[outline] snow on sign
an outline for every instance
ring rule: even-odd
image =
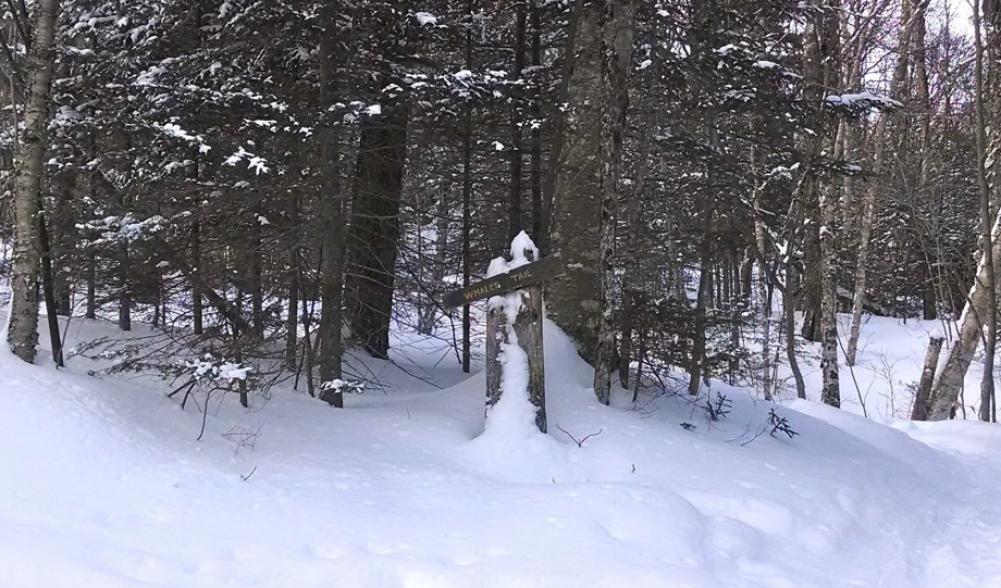
[[[545,280],[550,279],[558,275],[563,267],[559,257],[554,256],[545,258],[483,280],[468,287],[448,293],[443,299],[443,303],[446,308],[453,308],[486,298],[540,283]]]

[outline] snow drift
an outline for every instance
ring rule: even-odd
[[[0,586],[12,588],[223,587],[622,587],[1001,587],[1001,514],[995,494],[1001,480],[1001,434],[993,426],[965,423],[883,425],[807,401],[778,407],[721,384],[712,388],[732,400],[732,413],[715,423],[685,397],[649,398],[638,411],[621,390],[609,408],[594,401],[589,370],[563,332],[546,325],[549,436],[495,434],[483,439],[484,393],[481,374],[461,381],[454,368],[434,368],[441,350],[426,348],[395,358],[409,369],[373,361],[388,391],[348,397],[346,410],[336,410],[296,392],[282,389],[245,411],[231,397],[209,403],[206,436],[195,442],[202,418],[193,403],[183,412],[157,380],[91,377],[89,361],[76,357],[65,370],[23,364],[0,353],[0,387],[4,401],[0,425]],[[771,437],[763,427],[774,408],[800,435]],[[110,324],[75,321],[69,330],[77,340],[110,331]],[[579,446],[569,438],[598,433]],[[426,375],[423,382],[406,374],[416,370]]]

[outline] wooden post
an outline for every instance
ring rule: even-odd
[[[501,392],[500,388],[501,382],[502,366],[500,362],[500,352],[503,344],[507,342],[506,316],[502,307],[492,307],[487,309],[486,324],[486,379],[487,383],[486,390],[486,404],[488,408],[492,406],[499,400]]]
[[[545,403],[543,327],[543,299],[541,286],[536,285],[521,290],[521,309],[517,316],[514,328],[519,344],[524,350],[528,359],[529,379],[529,399],[536,408],[536,424],[541,432],[547,433],[547,425]]]
[[[518,345],[526,353],[529,376],[529,383],[527,392],[529,400],[536,408],[536,425],[542,433],[547,432],[545,403],[542,290],[538,285],[515,291],[521,306],[513,325],[508,325],[506,309],[501,305],[491,305],[487,313],[486,338],[486,397],[486,404],[488,408],[497,403],[503,392],[501,387],[503,367],[500,356],[504,346],[511,343],[511,329],[516,336]],[[511,297],[505,297],[506,303],[511,304]]]
[[[561,261],[556,256],[534,261],[538,251],[527,235],[521,233],[513,241],[511,255],[519,263],[505,262],[504,258],[495,259],[491,266],[491,277],[446,295],[443,301],[445,307],[455,308],[483,298],[489,298],[486,320],[486,404],[488,409],[499,401],[503,391],[501,386],[505,367],[501,361],[501,351],[515,340],[526,356],[529,381],[526,393],[530,402],[537,408],[535,422],[540,432],[547,433],[545,402],[543,329],[544,311],[541,282],[557,275],[562,271]],[[509,324],[507,306],[517,304],[518,308],[513,324]]]
[[[927,420],[929,399],[934,378],[943,342],[943,337],[931,337],[929,341],[929,345],[927,350],[921,377],[915,396],[911,419],[917,421],[923,421]]]

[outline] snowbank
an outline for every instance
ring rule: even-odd
[[[202,417],[191,403],[183,412],[156,381],[88,377],[89,363],[76,357],[65,371],[24,365],[0,353],[0,389],[5,400],[0,425],[0,586],[15,588],[222,587],[564,587],[597,586],[730,588],[879,586],[892,588],[1001,587],[1001,514],[995,494],[1001,480],[1001,436],[995,427],[966,423],[887,426],[808,402],[776,407],[727,386],[713,385],[734,403],[729,417],[713,423],[686,398],[659,397],[634,410],[621,390],[610,408],[597,404],[590,389],[590,373],[563,332],[545,325],[550,435],[483,441],[484,400],[482,374],[441,390],[383,362],[370,364],[385,380],[388,392],[348,398],[348,409],[337,410],[290,390],[276,390],[270,402],[244,410],[231,398],[211,402],[204,441],[195,442]],[[453,381],[455,372],[435,372],[437,357],[414,348],[398,360],[440,382]],[[795,439],[759,434],[773,407],[800,433]],[[78,321],[87,336],[112,330],[110,325]],[[578,447],[560,428],[577,437],[600,432]]]

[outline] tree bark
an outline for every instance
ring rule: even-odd
[[[444,190],[440,196],[436,208],[436,236],[432,258],[432,273],[428,282],[431,286],[432,295],[419,311],[417,330],[420,334],[433,335],[439,306],[435,294],[440,293],[445,274],[448,251],[448,237],[450,214],[448,194],[450,190]]]
[[[55,188],[52,192],[52,209],[47,215],[50,240],[51,271],[53,295],[57,314],[68,317],[71,313],[71,277],[70,267],[77,236],[72,217],[71,203],[77,175],[73,169],[67,169],[57,174],[50,181]]]
[[[254,213],[250,230],[249,261],[247,271],[247,280],[251,295],[251,316],[253,331],[248,335],[258,340],[263,340],[265,327],[264,322],[262,271],[262,261],[260,229],[256,214]]]
[[[199,211],[200,203],[196,198],[191,198],[197,207],[194,213],[191,228],[191,244],[192,270],[200,275],[203,270],[201,224],[201,220]],[[199,284],[201,280],[193,280],[191,285],[193,334],[198,335],[203,334],[203,302]],[[199,176],[199,169],[198,156],[196,153],[189,168],[189,181],[192,191],[197,190],[197,183]]]
[[[532,100],[531,109],[532,121],[530,129],[531,152],[530,157],[530,182],[532,223],[531,224],[531,236],[541,243],[547,239],[543,234],[544,223],[543,216],[542,154],[542,126],[543,116],[542,112],[543,90],[542,84],[537,84],[535,94]],[[540,8],[535,1],[530,1],[530,23],[532,31],[531,52],[531,63],[534,68],[539,68],[542,64]]]
[[[52,261],[52,250],[48,231],[45,223],[44,206],[38,217],[40,250],[44,299],[47,313],[47,321],[53,362],[60,367],[64,367],[63,354],[55,294]]]
[[[547,433],[547,419],[545,402],[543,329],[543,307],[542,290],[540,286],[532,286],[521,291],[521,307],[513,327],[518,339],[518,343],[524,350],[527,356],[529,376],[529,388],[528,392],[529,400],[536,407],[535,424],[542,433]]]
[[[601,306],[600,258],[599,249],[602,206],[602,172],[601,168],[603,56],[602,2],[577,2],[571,20],[576,26],[575,36],[568,38],[566,59],[571,63],[565,73],[567,86],[568,104],[562,123],[564,131],[556,162],[552,241],[553,252],[564,259],[566,271],[550,283],[547,292],[549,315],[575,342],[582,357],[589,362],[595,362]]]
[[[327,120],[319,133],[322,174],[322,187],[320,195],[320,213],[325,227],[321,239],[323,261],[321,271],[320,297],[322,306],[318,338],[320,350],[320,398],[334,407],[343,408],[343,393],[330,384],[342,376],[342,321],[344,246],[346,228],[341,179],[341,168],[338,129],[333,120]],[[321,13],[320,79],[319,102],[327,109],[336,102],[339,34],[336,19],[340,11],[340,0],[326,0]]]
[[[508,203],[508,240],[512,239],[523,230],[522,207],[523,143],[522,115],[520,111],[521,93],[517,86],[513,86],[509,123],[512,142],[512,146],[509,152],[510,158],[510,181]],[[516,7],[514,53],[514,62],[512,70],[512,80],[517,81],[521,80],[525,62],[527,17],[526,2],[519,2]]]
[[[981,35],[980,0],[973,0],[973,17],[975,44],[975,106],[977,161],[977,182],[980,195],[981,243],[983,244],[987,302],[986,330],[983,372],[981,383],[980,404],[978,414],[980,420],[987,422],[991,421],[995,399],[994,371],[995,352],[997,337],[997,314],[996,275],[993,255],[991,221],[991,197],[987,178],[986,161],[988,156],[986,131],[987,127],[984,100],[984,50]]]
[[[463,107],[462,144],[462,221],[461,233],[462,255],[462,286],[467,289],[471,282],[471,214],[472,180],[471,162],[472,146],[472,104],[467,100]],[[461,361],[463,373],[471,373],[471,321],[470,306],[467,304],[462,307],[462,340]],[[467,70],[471,70],[473,53],[472,28],[473,11],[472,0],[466,0],[466,16],[468,20],[465,33],[465,65]]]
[[[826,90],[835,78],[839,20],[837,0],[816,0],[816,5],[805,33],[804,50],[804,76],[806,84],[805,100],[815,111],[814,129],[807,141],[804,150],[808,159],[804,181],[804,196],[811,219],[811,230],[815,230],[817,265],[810,268],[813,282],[810,286],[817,288],[820,298],[819,314],[813,319],[818,322],[821,346],[822,402],[840,408],[840,383],[838,359],[836,226],[840,200],[830,189],[821,189],[816,165],[822,150],[823,106]]]
[[[816,210],[816,193],[818,189],[818,182],[812,178],[808,178],[804,199],[809,202],[808,211],[811,222],[805,227],[804,246],[804,273],[802,277],[802,292],[799,298],[803,315],[803,322],[801,326],[801,335],[806,341],[816,342],[820,341],[820,311],[822,296],[822,287],[820,241],[819,227],[816,221],[819,214]],[[809,171],[804,173],[813,173]]]
[[[288,305],[286,321],[285,363],[287,369],[291,371],[296,369],[297,365],[299,314],[301,262],[300,255],[300,247],[301,221],[299,213],[299,197],[296,193],[288,195],[289,240],[288,251],[289,258],[287,295]],[[304,307],[306,303],[304,299],[302,303]]]
[[[398,253],[400,201],[406,157],[408,107],[405,102],[382,105],[382,114],[366,118],[362,125],[348,240],[347,310],[353,335],[373,357],[388,358],[389,332],[392,314],[396,259]]]
[[[30,86],[25,109],[24,126],[19,145],[14,183],[15,235],[11,283],[12,287],[11,315],[8,327],[8,343],[13,353],[28,363],[34,362],[38,338],[38,314],[39,306],[37,286],[39,274],[39,212],[42,169],[45,150],[51,93],[51,81],[55,57],[53,49],[56,21],[60,5],[59,0],[38,0],[36,7],[35,35],[29,52]]]
[[[932,108],[927,67],[926,28],[925,10],[916,12],[912,40],[912,60],[914,71],[915,104],[918,110],[920,163],[917,190],[925,203],[933,198],[930,180],[932,155],[931,150],[931,118]],[[930,263],[925,263],[924,267],[927,272],[926,283],[923,294],[923,319],[928,320],[938,319],[939,312],[938,281]],[[938,234],[938,219],[934,219],[929,230],[929,234]]]
[[[785,346],[787,361],[794,378],[798,398],[806,399],[805,383],[796,352],[796,340],[795,317],[799,288],[799,277],[798,272],[790,260],[786,265],[786,285],[783,294],[783,308],[784,328],[786,337]]]
[[[929,343],[924,362],[922,373],[916,393],[911,416],[911,420],[922,421],[927,420],[928,414],[928,402],[944,339],[941,337],[930,337]]]
[[[118,325],[122,331],[131,331],[131,323],[132,297],[130,290],[131,266],[129,243],[124,242],[118,246],[117,280],[119,308]],[[120,213],[124,218],[124,198],[119,193],[119,205]]]
[[[96,319],[96,256],[92,247],[89,247],[87,253],[86,278],[86,303],[85,318],[90,319]]]
[[[714,205],[710,199],[706,198],[703,203],[703,233],[699,249],[701,259],[698,286],[696,294],[694,313],[691,356],[688,367],[688,393],[693,396],[697,395],[701,386],[702,376],[705,371],[707,315],[707,310],[712,287],[711,273],[712,247],[712,220],[714,216]]]
[[[628,82],[632,57],[635,5],[632,0],[618,0],[605,2],[603,21],[603,68],[601,150],[601,218],[599,247],[600,255],[600,290],[599,317],[593,386],[599,402],[606,405],[610,404],[611,388],[611,374],[615,357],[616,326],[614,321],[612,300],[615,278],[616,229],[618,220],[619,192],[618,185],[621,172],[621,153],[628,101]]]
[[[552,250],[555,234],[554,228],[557,203],[557,191],[561,172],[566,166],[564,151],[568,130],[572,122],[576,123],[579,118],[574,112],[571,102],[571,87],[574,81],[574,74],[578,57],[578,42],[580,23],[584,10],[584,0],[574,0],[567,28],[563,68],[560,84],[557,93],[557,104],[567,104],[569,108],[565,110],[557,109],[554,115],[555,120],[551,144],[549,166],[543,180],[541,210],[540,251],[545,255]],[[589,31],[587,36],[592,37],[596,33]]]

